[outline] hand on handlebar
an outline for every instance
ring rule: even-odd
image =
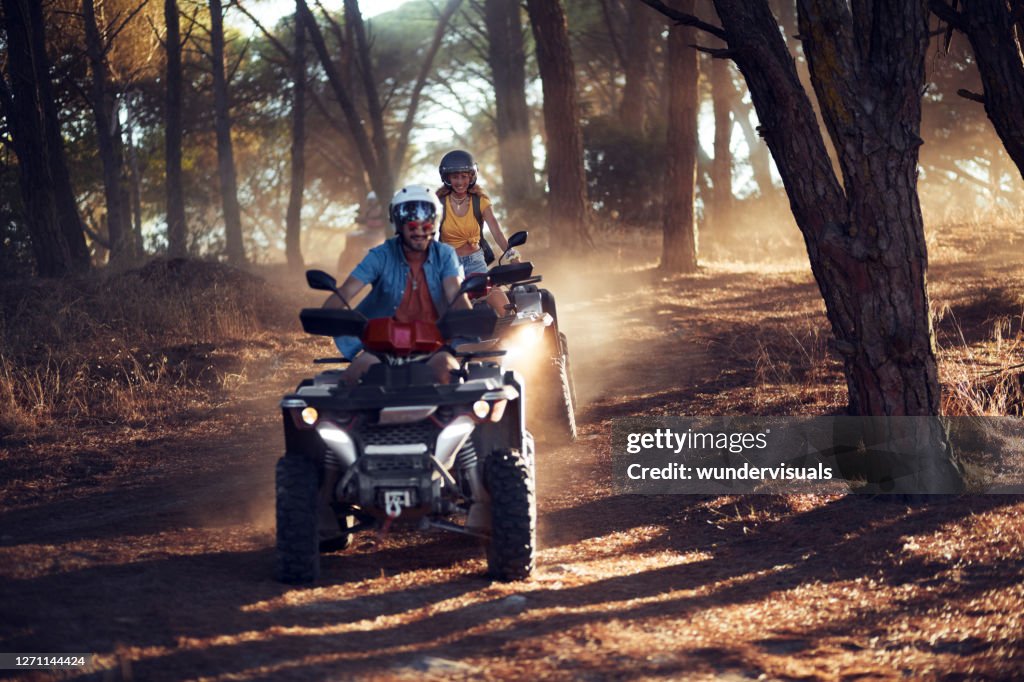
[[[514,248],[509,248],[506,254],[509,261],[513,263],[520,262],[521,257],[518,251]]]

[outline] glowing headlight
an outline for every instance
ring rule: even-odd
[[[483,400],[479,400],[473,403],[472,410],[477,419],[482,419],[486,418],[490,411],[491,407],[487,401]]]
[[[318,412],[315,408],[311,407],[307,407],[301,411],[301,415],[302,421],[306,424],[311,426],[315,424],[318,418]]]

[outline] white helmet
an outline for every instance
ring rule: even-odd
[[[394,196],[390,203],[388,213],[393,229],[397,232],[401,226],[410,221],[436,220],[441,211],[441,205],[435,194],[430,188],[423,185],[409,185],[399,190]]]

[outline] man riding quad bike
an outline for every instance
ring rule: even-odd
[[[509,301],[509,315],[500,320],[495,333],[500,338],[499,347],[508,350],[503,364],[523,373],[530,390],[531,399],[528,404],[528,418],[543,438],[553,442],[573,442],[577,436],[575,416],[576,398],[566,335],[559,330],[555,298],[549,290],[536,287],[543,277],[533,275],[533,264],[529,262],[502,263],[507,251],[487,273],[489,288],[498,287],[504,290]],[[528,232],[520,231],[508,237],[509,250],[526,242]],[[476,305],[482,305],[478,297]]]
[[[448,292],[444,260],[455,256],[450,246],[431,244],[430,224],[436,214],[428,194],[410,186],[397,193],[390,210],[398,234],[374,250],[346,281],[351,292],[353,278],[373,284],[374,292],[353,311],[333,277],[319,270],[306,273],[312,288],[331,291],[344,307],[304,309],[300,316],[305,332],[334,338],[340,349],[361,366],[359,373],[331,369],[303,382],[281,401],[287,450],[276,466],[278,578],[286,582],[309,582],[319,575],[319,552],[346,548],[357,531],[411,523],[421,529],[438,528],[471,534],[486,541],[489,574],[504,581],[528,577],[534,565],[536,542],[533,438],[526,429],[523,380],[490,359],[502,354],[460,352],[459,342],[491,337],[498,317],[491,308],[457,310],[452,304],[467,292],[486,287],[486,277],[478,274]],[[429,298],[409,308],[409,297],[388,286],[407,280],[406,294],[431,292],[444,315],[420,318],[424,306],[434,309]],[[386,276],[392,265],[406,272],[406,279]],[[349,339],[362,349],[349,356]],[[421,274],[409,274],[419,258]],[[397,314],[387,314],[396,298]]]

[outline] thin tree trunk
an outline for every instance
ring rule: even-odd
[[[332,60],[322,33],[305,0],[297,0],[297,7],[302,16],[305,27],[323,68],[329,84],[344,115],[364,169],[370,180],[371,185],[380,197],[391,197],[394,180],[380,168],[369,137],[364,129],[361,117],[346,87],[346,79],[342,78]]]
[[[132,259],[138,259],[144,255],[144,249],[142,233],[142,214],[141,193],[142,179],[136,146],[134,142],[135,102],[128,100],[125,136],[128,142],[128,166],[130,173],[128,185],[132,220],[129,240]]]
[[[176,0],[164,0],[164,11],[167,33],[166,39],[167,73],[165,116],[166,196],[168,254],[173,258],[185,257],[187,253],[187,231],[185,213],[182,164],[183,114],[183,78],[181,58],[181,45],[179,14]]]
[[[931,5],[936,14],[967,34],[974,53],[984,89],[984,104],[986,112],[995,130],[1022,177],[1024,177],[1024,61],[1020,48],[1024,41],[1024,31],[1016,27],[1010,7],[1015,7],[1019,15],[1024,15],[1024,10],[1019,3],[1007,3],[1003,0],[961,0],[961,12],[956,12],[942,0],[932,0]]]
[[[286,219],[286,232],[285,241],[287,262],[291,271],[296,272],[301,271],[304,266],[303,255],[301,251],[301,216],[305,179],[305,103],[306,81],[305,36],[304,22],[297,7],[295,18],[295,42],[292,57],[292,77],[293,83],[292,114],[291,173],[290,191]]]
[[[382,188],[385,193],[378,196],[390,197],[395,184],[383,118],[383,112],[373,72],[372,59],[363,21],[357,0],[344,0],[344,11],[347,26],[351,26],[356,43],[358,60],[357,69],[362,81],[366,98],[368,117],[371,127],[373,148],[376,160],[377,171],[381,177],[387,179],[386,186]]]
[[[240,210],[237,192],[237,181],[231,136],[230,104],[224,64],[224,41],[222,9],[220,0],[210,0],[211,24],[211,56],[213,79],[215,118],[218,158],[218,169],[226,235],[226,251],[228,262],[237,265],[245,263]]]
[[[542,81],[544,118],[546,131],[549,201],[552,235],[569,248],[591,244],[587,222],[586,183],[583,165],[583,150],[576,82],[565,15],[559,0],[526,0],[535,39],[538,65]]]
[[[757,134],[749,119],[749,106],[743,103],[740,98],[736,97],[735,121],[738,122],[746,140],[750,154],[749,160],[755,181],[758,185],[760,196],[764,198],[770,197],[776,194],[777,190],[772,180],[770,151],[761,136]]]
[[[421,98],[422,91],[425,86],[436,56],[446,32],[447,26],[461,4],[462,0],[448,0],[438,19],[431,44],[423,58],[422,64],[413,88],[405,120],[399,133],[395,145],[394,159],[387,168],[392,169],[401,169],[403,165],[407,151],[410,136],[415,122],[415,118]],[[393,179],[394,173],[389,170],[389,174]],[[356,34],[361,34],[357,29]]]
[[[519,4],[505,0],[485,0],[484,17],[489,41],[488,60],[494,83],[497,135],[504,197],[510,206],[516,207],[535,194],[534,163],[525,88],[525,55]]]
[[[628,9],[629,16],[628,39],[629,51],[624,60],[625,83],[619,109],[620,122],[627,128],[640,134],[644,130],[646,107],[647,75],[649,65],[651,13],[650,9],[638,2],[629,2]]]
[[[117,118],[116,99],[111,90],[106,60],[106,52],[103,39],[98,28],[93,0],[82,0],[82,8],[88,57],[91,71],[90,88],[90,98],[97,131],[97,139],[103,174],[105,200],[107,211],[106,217],[111,263],[123,263],[128,255],[130,234],[125,232],[127,204],[122,203],[122,198],[126,191],[123,182],[124,163],[119,122]]]
[[[686,26],[674,25],[669,28],[666,69],[669,86],[666,153],[667,157],[664,194],[663,237],[661,268],[669,272],[690,273],[697,270],[697,252],[694,201],[696,170],[698,79],[697,53],[692,46],[695,41],[695,30]],[[683,0],[677,4],[680,11],[692,14],[695,0]]]
[[[734,92],[729,63],[723,59],[712,58],[710,69],[714,119],[715,123],[714,152],[711,175],[712,179],[712,194],[710,203],[711,229],[720,232],[726,229],[731,219],[733,199],[732,184],[732,154],[730,146],[733,126],[732,115],[732,96]]]

